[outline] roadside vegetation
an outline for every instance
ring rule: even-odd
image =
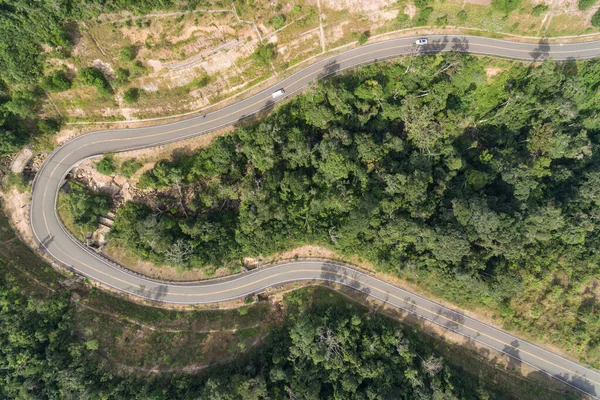
[[[81,240],[87,233],[96,230],[98,223],[98,218],[102,216],[106,216],[110,209],[110,199],[107,195],[98,193],[93,193],[81,183],[72,181],[69,184],[67,192],[59,194],[59,202],[58,207],[62,207],[59,211],[60,215],[68,215],[68,217],[62,219],[69,222],[67,225],[75,227],[78,233],[76,236]]]
[[[115,158],[113,154],[105,154],[102,159],[95,163],[96,170],[100,173],[104,175],[111,176],[117,174],[129,178],[137,171],[143,166],[138,160],[132,159],[126,160],[120,163]]]
[[[294,395],[307,398],[350,398],[354,394],[374,395],[401,394],[405,398],[442,396],[452,399],[506,398],[533,399],[542,398],[569,399],[574,397],[539,382],[520,379],[479,359],[471,350],[462,349],[381,316],[325,288],[310,288],[286,295],[280,308],[263,301],[236,310],[174,311],[138,305],[91,288],[79,280],[58,274],[21,243],[15,239],[5,218],[0,216],[0,228],[0,355],[0,396],[4,398],[38,398],[71,397],[153,399],[190,398],[237,398],[254,399]]]
[[[599,62],[542,63],[539,67],[507,62],[507,70],[488,77],[483,59],[452,55],[439,55],[369,66],[331,80],[298,97],[261,121],[244,126],[188,157],[161,162],[139,179],[139,186],[157,189],[179,187],[182,200],[152,208],[130,202],[119,209],[110,236],[113,241],[149,260],[190,269],[209,265],[236,264],[243,257],[266,255],[305,244],[323,245],[348,256],[357,255],[378,265],[381,270],[415,282],[456,304],[489,310],[506,327],[562,347],[585,362],[598,366],[600,355],[597,340],[600,324],[595,311],[598,300],[595,290],[598,272],[596,225],[598,175],[596,155],[598,117],[596,111]]]
[[[15,152],[21,147],[37,137],[55,134],[60,127],[61,117],[46,101],[47,94],[68,91],[73,85],[73,71],[65,68],[63,62],[51,66],[45,63],[49,59],[64,59],[72,55],[74,37],[77,36],[77,26],[73,21],[93,18],[102,12],[120,11],[126,8],[131,11],[142,13],[157,9],[173,7],[176,2],[147,0],[132,2],[97,2],[92,0],[75,2],[70,1],[53,4],[45,2],[32,3],[24,0],[1,2],[3,11],[0,15],[0,112],[3,116],[0,120],[0,157]],[[99,69],[86,65],[78,71],[77,75],[84,85],[95,87],[101,97],[111,97],[112,87],[103,73]],[[189,5],[198,5],[198,2],[190,2]]]
[[[17,0],[6,3],[0,18],[0,108],[3,117],[0,126],[0,157],[14,152],[33,140],[41,149],[51,146],[51,139],[64,122],[91,121],[110,121],[170,115],[204,107],[235,94],[322,52],[321,42],[330,49],[355,41],[364,44],[373,36],[396,30],[423,26],[448,27],[457,25],[481,29],[489,34],[507,33],[538,36],[576,35],[596,32],[600,19],[594,0],[582,0],[577,3],[534,3],[516,0],[450,2],[441,0],[391,1],[354,0],[345,4],[332,0],[322,0],[320,10],[314,3],[301,0],[240,0],[225,2],[156,0],[99,2],[94,0],[40,4]],[[323,16],[323,39],[320,35],[319,15]]]

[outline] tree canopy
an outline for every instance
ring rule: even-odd
[[[243,256],[265,255],[305,243],[325,245],[346,254],[359,254],[390,272],[403,273],[415,270],[444,277],[445,284],[467,295],[460,283],[470,280],[469,290],[486,287],[475,294],[484,303],[506,308],[529,279],[566,274],[571,282],[583,282],[597,274],[600,258],[597,220],[600,178],[596,154],[598,122],[597,106],[600,64],[597,60],[557,64],[547,60],[538,67],[512,63],[510,69],[488,79],[482,59],[453,55],[437,55],[366,67],[321,84],[283,106],[262,121],[241,127],[191,156],[170,162],[160,162],[140,180],[141,186],[162,189],[177,186],[194,199],[183,208],[171,201],[168,214],[135,203],[120,208],[111,234],[120,244],[155,262],[166,263],[173,245],[187,243],[183,268],[236,262]],[[577,318],[561,316],[559,324],[541,318],[535,321],[560,337],[573,337],[574,330],[586,329],[575,341],[593,346],[600,323],[590,315],[584,329]],[[507,313],[505,317],[530,329],[532,316]],[[575,296],[576,288],[563,287]]]
[[[4,259],[0,262],[0,397],[53,399],[72,398],[107,399],[117,398],[157,400],[187,398],[210,399],[280,399],[292,397],[306,399],[426,398],[473,399],[496,395],[485,383],[448,364],[431,344],[418,335],[384,318],[371,315],[340,298],[338,304],[311,305],[310,297],[296,292],[289,301],[285,318],[281,326],[275,326],[260,349],[237,362],[213,367],[204,374],[166,374],[153,377],[120,376],[113,371],[110,361],[105,359],[99,341],[82,339],[74,324],[74,303],[70,302],[71,292],[57,286],[53,295],[43,299],[30,292],[25,296],[7,268]]]

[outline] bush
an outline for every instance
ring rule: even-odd
[[[492,0],[492,7],[497,10],[506,13],[504,14],[508,14],[517,9],[521,4],[521,0]]]
[[[417,8],[421,10],[426,8],[431,4],[431,0],[415,0],[414,3]]]
[[[358,43],[361,45],[365,44],[368,41],[369,37],[369,32],[366,31],[362,33],[358,39]]]
[[[137,183],[137,187],[143,190],[150,188],[155,188],[155,182],[152,176],[147,172],[140,176]]]
[[[302,9],[300,5],[295,5],[292,10],[295,13],[300,13]]]
[[[126,46],[121,50],[120,55],[121,59],[128,62],[133,61],[136,57],[136,50],[135,46],[131,45],[127,46]]]
[[[61,122],[55,119],[40,119],[37,123],[38,130],[40,134],[46,135],[53,134],[59,131],[60,130]]]
[[[110,176],[114,175],[117,169],[117,168],[115,164],[113,156],[109,154],[106,154],[99,162],[95,163],[96,170],[100,173],[104,175]]]
[[[461,10],[457,13],[457,18],[458,18],[460,22],[465,22],[468,18],[468,16],[466,12],[467,11]]]
[[[417,25],[425,25],[428,23],[430,16],[433,11],[433,7],[427,7],[425,8],[420,10],[418,14],[417,21]]]
[[[276,15],[272,20],[273,25],[275,30],[279,29],[285,25],[286,19],[284,15]]]
[[[438,17],[435,21],[435,25],[438,26],[443,26],[447,25],[448,21],[448,19],[447,15],[445,15]]]
[[[131,72],[133,76],[140,76],[144,74],[146,72],[147,68],[138,60],[137,60],[131,64]]]
[[[80,183],[72,180],[69,184],[69,191],[66,197],[73,219],[75,225],[87,231],[94,231],[97,227],[98,217],[106,215],[110,210],[110,197],[104,194],[96,194],[90,191],[87,187]]]
[[[5,183],[4,188],[7,189],[13,188],[13,187],[17,189],[19,193],[25,193],[29,188],[29,186],[25,179],[23,175],[19,173],[8,172],[5,177]]]
[[[19,150],[19,147],[24,144],[27,139],[28,138],[20,135],[15,135],[15,133],[10,130],[7,130],[0,127],[0,156],[1,156],[13,153]]]
[[[588,9],[592,7],[597,1],[598,0],[579,0],[578,4],[578,8],[583,11]]]
[[[104,95],[108,95],[112,94],[112,89],[109,83],[103,73],[98,68],[92,67],[87,67],[79,70],[78,75],[85,85],[96,87],[99,92]]]
[[[131,159],[124,161],[120,168],[119,169],[119,173],[123,176],[127,178],[129,178],[138,170],[142,167],[141,163],[134,159]]]
[[[135,103],[138,101],[139,97],[139,89],[135,88],[128,88],[130,89],[126,90],[123,96],[124,101],[129,104]]]
[[[3,105],[5,109],[14,114],[22,118],[26,118],[35,119],[39,102],[39,94],[34,92],[25,90],[26,91],[18,91],[13,93],[11,100],[7,102]]]
[[[543,4],[540,4],[535,7],[534,7],[532,11],[532,15],[539,17],[541,15],[547,12],[548,12],[549,8],[547,5]]]
[[[129,82],[130,72],[128,69],[118,68],[115,73],[116,75],[116,79],[118,84],[121,85],[127,84]]]
[[[191,87],[196,88],[202,88],[209,84],[212,80],[210,76],[208,75],[204,75],[202,76],[194,79],[190,84]]]
[[[591,23],[594,27],[599,28],[600,28],[600,8],[593,16],[591,20]]]
[[[399,28],[400,28],[407,26],[410,22],[410,16],[404,13],[399,13],[397,17],[396,18],[396,23],[395,25]]]
[[[264,66],[269,66],[276,53],[274,44],[271,43],[266,45],[260,45],[257,49],[253,54],[252,57],[259,65]]]
[[[72,84],[71,80],[67,78],[66,74],[62,71],[54,71],[51,75],[44,76],[41,87],[47,91],[54,92],[61,92],[67,90],[71,88]]]

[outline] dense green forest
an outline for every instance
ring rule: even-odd
[[[39,118],[38,111],[46,91],[59,91],[68,89],[72,82],[60,71],[46,72],[44,68],[44,60],[47,56],[62,58],[67,57],[78,34],[76,21],[94,18],[104,12],[127,11],[140,14],[162,9],[173,8],[180,5],[193,9],[208,1],[192,0],[184,3],[174,0],[66,0],[60,1],[0,0],[0,156],[14,152],[34,138],[55,133],[61,125],[59,120]]]
[[[348,255],[358,254],[389,272],[405,276],[418,276],[441,295],[460,304],[471,303],[493,308],[507,325],[555,342],[593,363],[597,363],[600,322],[594,289],[600,260],[598,229],[600,197],[600,166],[598,162],[598,113],[600,66],[598,61],[555,63],[547,61],[538,66],[509,62],[509,69],[491,78],[486,76],[485,59],[453,55],[435,55],[370,66],[323,83],[279,108],[261,122],[240,127],[232,134],[218,138],[211,146],[171,162],[163,161],[140,179],[139,186],[160,189],[178,186],[190,200],[180,205],[177,195],[152,209],[132,202],[119,209],[111,238],[149,260],[189,268],[238,262],[242,256],[266,255],[304,243],[322,244]]]
[[[286,299],[286,317],[280,325],[274,326],[264,345],[240,362],[214,367],[203,375],[169,374],[143,378],[117,376],[96,342],[83,340],[74,328],[74,313],[71,293],[62,290],[42,300],[30,292],[25,296],[4,263],[0,261],[0,398],[21,399],[101,399],[116,398],[139,399],[289,399],[350,399],[399,398],[490,399],[504,397],[487,388],[479,379],[449,365],[423,336],[377,315],[371,314],[340,297],[341,302],[311,302],[310,292],[296,292]]]

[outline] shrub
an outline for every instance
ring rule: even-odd
[[[128,62],[133,61],[136,57],[136,50],[135,46],[131,45],[127,46],[126,46],[121,50],[120,55],[121,59]]]
[[[92,192],[85,186],[81,183],[74,181],[70,181],[68,194],[66,196],[66,200],[72,214],[74,224],[83,229],[89,231],[94,231],[97,227],[98,216],[106,215],[110,210],[110,197],[104,194],[97,194]]]
[[[123,176],[127,178],[129,178],[138,170],[142,167],[141,163],[134,159],[131,159],[124,161],[120,168],[119,169],[119,173]]]
[[[140,76],[144,74],[146,72],[147,68],[138,60],[137,60],[131,64],[131,75],[135,77],[136,76]]]
[[[447,25],[448,21],[448,19],[447,15],[445,15],[438,17],[435,21],[435,25],[439,26],[443,26]]]
[[[295,5],[292,10],[295,13],[300,13],[302,9],[300,5]]]
[[[358,39],[358,43],[361,45],[365,44],[368,41],[369,37],[369,32],[366,32],[366,31],[362,33]]]
[[[286,21],[286,19],[284,15],[276,15],[272,20],[273,25],[275,30],[276,30],[284,26]]]
[[[96,87],[99,93],[106,95],[112,94],[112,89],[109,83],[102,72],[98,68],[92,67],[87,67],[79,70],[78,75],[82,80],[85,85]]]
[[[139,89],[135,88],[130,88],[125,91],[125,92],[123,96],[124,101],[129,104],[135,103],[138,101],[139,97]]]
[[[59,121],[55,119],[42,119],[38,120],[37,125],[39,133],[44,135],[49,134],[53,134],[59,131],[61,125],[60,121]]]
[[[31,91],[25,90],[23,91],[18,91],[14,92],[10,101],[4,103],[3,107],[10,112],[23,118],[27,118],[34,119],[36,116],[36,111],[39,104],[39,95]]]
[[[431,1],[432,0],[415,0],[414,3],[416,8],[421,9],[421,10],[426,8],[430,5]]]
[[[400,28],[408,25],[410,21],[410,16],[404,13],[399,13],[397,17],[396,18],[396,26]]]
[[[29,186],[25,179],[23,175],[19,173],[8,172],[5,177],[4,188],[7,189],[13,188],[13,187],[17,189],[19,193],[25,193],[29,188]]]
[[[433,7],[427,7],[425,8],[420,10],[418,14],[417,21],[417,25],[425,25],[428,23],[430,16],[433,11]]]
[[[588,9],[592,7],[597,1],[598,0],[579,0],[578,4],[578,8],[583,11]]]
[[[191,87],[196,88],[202,88],[209,84],[212,80],[210,76],[206,75],[202,76],[194,79],[190,84]]]
[[[12,131],[0,128],[0,156],[13,153],[19,150],[19,147],[25,143],[26,138],[21,135],[17,136]]]
[[[592,16],[591,23],[592,25],[597,28],[600,28],[600,9]]]
[[[137,187],[143,190],[146,189],[155,187],[155,182],[152,176],[147,172],[140,176],[137,183]]]
[[[522,0],[492,0],[492,7],[497,10],[506,13],[504,14],[508,14],[520,7],[521,1]]]
[[[537,16],[539,16],[547,12],[548,12],[549,8],[547,5],[543,4],[540,4],[535,7],[534,7],[532,11],[532,15]]]
[[[109,154],[106,154],[99,162],[95,163],[96,170],[100,173],[104,175],[110,176],[114,175],[117,169],[114,160],[113,156]]]
[[[263,66],[269,66],[276,53],[274,44],[271,43],[266,45],[260,45],[254,53],[253,52],[252,58],[259,64]]]
[[[115,72],[117,84],[120,85],[124,85],[128,83],[129,82],[130,72],[128,69],[118,68]]]
[[[51,75],[44,76],[42,83],[42,88],[48,91],[53,92],[61,92],[67,90],[71,88],[72,84],[71,80],[67,78],[66,74],[62,71],[54,71]]]
[[[468,16],[466,12],[467,11],[461,10],[457,13],[457,18],[458,18],[460,22],[465,22],[468,18]]]

